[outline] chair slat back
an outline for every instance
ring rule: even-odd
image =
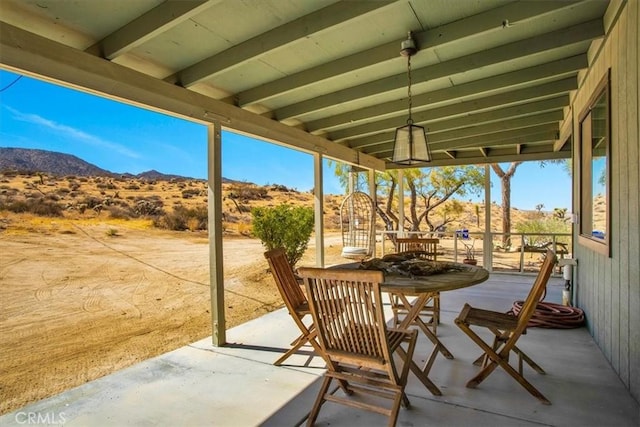
[[[396,243],[397,253],[408,252],[420,252],[422,259],[437,260],[437,246],[439,243],[439,239],[435,238],[396,238]]]
[[[383,280],[383,273],[379,271],[325,269],[317,268],[300,268],[299,273],[305,282],[311,310],[318,333],[318,337],[321,347],[331,357],[350,358],[361,361],[363,366],[377,366],[389,361],[391,356],[386,336],[386,324],[383,313],[380,284]]]
[[[518,315],[518,325],[515,332],[517,334],[522,333],[526,328],[529,321],[533,315],[537,306],[546,288],[547,283],[552,273],[553,268],[557,261],[557,257],[551,250],[547,250],[546,256],[533,285]]]
[[[290,312],[307,303],[307,299],[300,285],[296,279],[294,272],[286,257],[285,249],[281,248],[277,248],[266,252],[265,251],[264,255],[268,262],[278,289],[286,305]]]

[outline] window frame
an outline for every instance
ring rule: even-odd
[[[578,243],[598,253],[611,257],[611,159],[612,146],[611,113],[611,95],[610,70],[607,70],[606,74],[597,85],[586,106],[579,116],[578,125],[577,163],[579,178],[578,186],[579,190],[578,204],[579,208]],[[585,119],[590,118],[595,105],[600,99],[605,96],[606,113],[605,114],[606,132],[605,187],[605,199],[606,203],[605,212],[606,217],[605,222],[606,229],[604,239],[593,237],[593,226],[592,218],[594,205],[593,201],[592,164],[593,157],[591,136],[592,126],[589,127],[588,138],[584,138],[585,129],[584,125]],[[587,226],[589,230],[582,228]]]

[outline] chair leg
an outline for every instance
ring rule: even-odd
[[[552,403],[540,392],[528,381],[520,374],[509,364],[502,359],[497,362],[493,361],[485,370],[490,367],[499,365],[510,375],[519,383],[532,395],[541,401],[541,403],[549,405]]]
[[[388,427],[395,427],[397,420],[400,407],[402,401],[404,396],[406,398],[404,391],[397,394],[393,401],[393,406],[388,416]]]
[[[433,395],[437,396],[441,396],[442,394],[438,387],[431,381],[425,373],[412,359],[408,358],[406,351],[402,347],[398,347],[397,351],[404,363],[409,363],[408,367]]]
[[[513,351],[519,356],[520,360],[524,360],[530,367],[540,374],[546,374],[546,372],[526,354],[516,346],[514,346]]]
[[[397,327],[398,326],[400,322],[398,313],[399,305],[399,300],[397,296],[393,294],[389,294],[390,301],[390,305],[392,310],[392,323],[393,327]]]
[[[307,427],[310,427],[314,425],[321,407],[325,400],[325,396],[329,388],[332,378],[327,376],[325,376],[315,402],[310,413],[309,414],[307,422]]]
[[[549,400],[541,393],[508,363],[507,357],[510,350],[503,348],[499,354],[494,351],[494,349],[487,344],[467,325],[464,322],[456,321],[459,327],[475,342],[480,346],[485,353],[492,361],[486,366],[475,376],[467,382],[466,386],[470,388],[475,388],[495,370],[499,366],[501,367],[530,393],[544,404],[551,404]]]
[[[301,347],[309,341],[309,337],[303,334],[299,338],[293,342],[296,344],[291,348],[282,356],[277,360],[274,363],[275,366],[279,366],[287,359],[293,354],[297,352]]]
[[[395,352],[397,352],[399,348],[401,351],[405,352],[406,356],[405,360],[404,360],[399,380],[400,384],[403,384],[402,393],[402,405],[406,408],[410,408],[410,402],[404,390],[408,380],[408,376],[410,365],[413,361],[413,357],[415,349],[417,342],[417,331],[414,330],[410,332],[409,338],[406,338],[409,344],[406,351],[399,345]]]

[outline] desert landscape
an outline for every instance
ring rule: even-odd
[[[63,207],[60,215],[48,216],[0,210],[0,340],[0,413],[5,413],[27,404],[211,335],[211,324],[207,230],[187,221],[184,231],[163,229],[146,215],[135,216],[135,208],[147,204],[166,210],[206,208],[206,183],[198,180],[175,180],[171,182],[131,179],[106,179],[102,177],[49,177],[16,174],[1,177],[0,193],[5,203],[26,202],[36,197]],[[260,241],[250,237],[250,206],[289,203],[312,203],[312,196],[278,186],[264,188],[242,183],[225,184],[224,262],[226,317],[228,328],[283,306],[262,254],[264,250]],[[315,251],[311,245],[301,263],[313,264]],[[337,247],[328,249],[327,256],[340,253]]]
[[[211,335],[211,325],[207,230],[198,217],[198,212],[206,211],[207,182],[187,179],[157,180],[126,177],[56,177],[39,174],[4,174],[0,179],[0,297],[3,306],[0,312],[0,414],[6,412]],[[264,250],[260,241],[251,237],[250,210],[256,206],[273,206],[284,203],[313,205],[313,195],[280,186],[259,187],[249,183],[228,182],[223,185],[225,310],[227,326],[232,327],[283,306],[262,254]],[[325,260],[328,265],[345,261],[340,257],[339,208],[342,197],[327,194],[325,204]],[[453,226],[465,226],[473,231],[478,218],[466,213]],[[36,200],[48,208],[38,214],[18,209]],[[314,238],[299,265],[312,265],[315,259]],[[514,221],[526,219],[526,213],[514,211]],[[499,209],[496,205],[493,221],[500,223]],[[443,242],[443,249],[449,250],[450,242]]]

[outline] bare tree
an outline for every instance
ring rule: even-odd
[[[461,208],[449,200],[453,195],[464,196],[469,192],[477,192],[483,188],[484,175],[481,168],[473,166],[464,166],[454,167],[447,167],[416,169],[404,169],[403,173],[409,195],[409,212],[406,218],[405,229],[409,231],[420,231],[423,222],[431,232],[443,225],[455,220],[455,215],[461,213]],[[378,214],[384,222],[386,231],[394,231],[399,229],[399,207],[396,200],[398,184],[398,170],[390,170],[376,174],[376,209]],[[344,187],[346,186],[349,166],[335,162],[335,172]],[[445,207],[445,214],[439,223],[432,218],[436,208]],[[362,183],[358,177],[357,182]]]
[[[502,217],[503,247],[510,247],[511,243],[510,235],[506,234],[511,232],[511,209],[510,205],[511,183],[511,179],[515,173],[517,168],[522,162],[512,162],[506,172],[501,168],[499,164],[491,164],[492,168],[501,181],[502,199]]]

